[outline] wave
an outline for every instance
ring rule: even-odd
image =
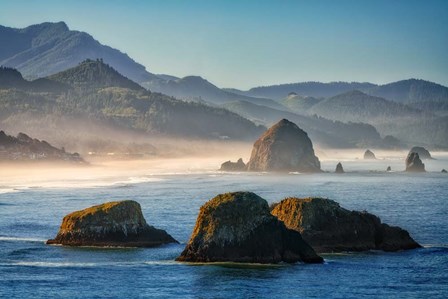
[[[46,239],[42,239],[25,237],[16,237],[4,236],[0,236],[0,241],[5,241],[22,242],[37,242],[42,243],[40,242],[45,242],[47,241]]]

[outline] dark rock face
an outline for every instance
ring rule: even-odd
[[[432,159],[433,159],[429,151],[423,147],[415,146],[413,147],[412,147],[409,153],[417,153],[419,156],[421,160]]]
[[[339,162],[336,166],[335,173],[344,173],[344,170],[342,164]]]
[[[177,241],[164,230],[157,229],[147,224],[143,216],[139,202],[127,201],[110,202],[71,213],[64,217],[59,231],[55,239],[48,240],[46,244],[58,244],[72,246],[103,246],[136,247],[153,247],[168,243],[177,243]]]
[[[237,162],[231,162],[230,160],[226,162],[222,163],[220,170],[223,171],[245,171],[246,169],[246,165],[243,161],[241,157]]]
[[[392,171],[391,167],[389,165],[386,170],[387,171],[389,172]]]
[[[444,173],[448,173],[447,170],[443,169],[442,170],[441,172]]]
[[[420,154],[412,152],[410,153],[409,153],[406,159],[406,171],[409,172],[425,172],[425,167],[424,163],[420,160],[419,155]]]
[[[366,159],[375,160],[376,158],[375,154],[371,151],[370,150],[366,150],[364,154],[364,159]]]
[[[419,248],[421,246],[412,239],[406,231],[398,227],[392,227],[386,224],[381,223],[380,219],[376,216],[366,212],[350,211],[340,207],[338,203],[329,199],[315,198],[288,198],[273,206],[271,213],[286,224],[288,228],[293,229],[301,233],[304,240],[308,242],[317,252],[321,253],[349,251],[379,250],[390,251]]]
[[[203,205],[200,210],[192,235],[185,249],[176,260],[190,262],[234,262],[257,263],[277,263],[282,261],[290,263],[301,261],[308,263],[319,263],[323,261],[303,239],[297,231],[287,229],[283,223],[270,214],[268,203],[262,198],[251,192],[237,192],[218,195]]]
[[[307,134],[296,125],[288,120],[283,119],[265,132],[255,143],[252,152],[250,160],[247,165],[247,171],[272,171],[287,172],[291,171],[308,172],[321,172],[319,159],[315,156],[312,143]]]

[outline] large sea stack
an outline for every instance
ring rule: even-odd
[[[375,160],[376,158],[375,154],[371,151],[369,149],[365,151],[364,155],[364,159],[369,160]]]
[[[424,164],[419,157],[419,155],[418,153],[410,152],[407,157],[405,162],[406,164],[406,171],[409,172],[425,172],[425,166]]]
[[[288,198],[273,206],[272,210],[272,214],[285,223],[288,228],[293,229],[301,233],[303,239],[307,242],[319,253],[324,253],[348,251],[380,250],[389,251],[395,251],[422,247],[412,239],[408,232],[398,227],[392,227],[381,222],[377,216],[366,212],[350,211],[341,207],[337,202],[328,199],[318,198]]]
[[[176,260],[190,262],[234,262],[257,263],[272,263],[285,262],[292,263],[301,261],[308,263],[319,263],[323,261],[315,252],[302,238],[300,234],[296,231],[288,229],[285,225],[270,213],[268,202],[252,192],[236,192],[218,195],[203,205],[200,210],[192,235],[185,249]]]
[[[415,147],[412,147],[409,153],[416,153],[418,154],[420,159],[423,160],[429,159],[433,159],[430,153],[426,148],[417,146],[413,146]]]
[[[247,165],[247,171],[261,171],[290,172],[294,171],[301,172],[321,172],[319,159],[315,156],[312,143],[306,132],[301,129],[295,124],[283,118],[282,120],[267,130],[255,143],[252,151],[250,160]]]
[[[74,212],[64,217],[59,231],[55,239],[48,240],[46,244],[56,244],[72,246],[131,247],[153,247],[168,243],[177,243],[177,241],[164,230],[157,229],[147,224],[141,210],[140,204],[134,201],[124,201],[110,202],[95,206],[79,211]]]

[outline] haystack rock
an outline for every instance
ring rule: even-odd
[[[426,148],[417,146],[413,146],[415,147],[412,147],[409,153],[409,154],[413,152],[418,154],[420,159],[423,160],[429,159],[433,159],[430,153]]]
[[[342,164],[339,162],[336,166],[335,173],[344,173],[344,170]]]
[[[237,162],[231,162],[230,160],[221,164],[221,166],[220,170],[223,171],[245,171],[246,169],[246,165],[243,161],[241,157]]]
[[[366,150],[364,154],[364,159],[366,159],[375,160],[376,158],[375,154],[371,151],[370,150]]]
[[[264,199],[251,192],[237,192],[218,195],[203,205],[200,210],[192,235],[185,249],[176,260],[190,262],[234,262],[257,263],[272,263],[285,262],[292,263],[301,261],[308,263],[319,263],[323,261],[303,239],[297,231],[287,229],[284,224],[271,214],[268,204]]]
[[[141,210],[140,204],[134,201],[124,201],[110,202],[95,206],[79,211],[74,212],[64,217],[59,231],[55,239],[48,240],[46,244],[56,244],[72,246],[131,247],[153,247],[168,243],[179,243],[164,230],[154,228],[146,223]]]
[[[333,252],[374,250],[395,251],[422,247],[412,239],[408,232],[398,227],[392,227],[386,224],[381,223],[380,219],[376,216],[366,212],[350,211],[343,208],[336,202],[328,199],[318,198],[288,198],[272,206],[272,214],[285,223],[288,228],[293,229],[301,233],[302,237],[306,241],[319,253],[326,253]]]
[[[417,153],[412,152],[408,154],[408,155],[405,162],[406,164],[406,171],[409,172],[425,172],[425,166],[424,164],[419,157],[419,154]]]
[[[315,156],[312,143],[306,132],[302,130],[295,124],[285,119],[283,119],[266,131],[255,143],[252,151],[250,160],[247,165],[247,171],[265,171],[288,172],[296,171],[299,172],[321,172],[319,159]]]

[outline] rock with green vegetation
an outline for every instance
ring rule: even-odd
[[[305,131],[301,129],[295,124],[286,119],[283,119],[270,128],[255,142],[247,168],[250,171],[263,171],[286,172],[321,172],[319,159],[315,156],[312,142]]]
[[[223,171],[245,171],[246,169],[246,165],[243,161],[241,157],[237,162],[227,161],[221,164],[221,166],[220,170]]]
[[[218,195],[203,205],[200,210],[192,235],[185,249],[177,259],[177,261],[194,262],[233,262],[256,263],[274,263],[285,262],[292,263],[296,262],[319,263],[323,261],[302,238],[299,232],[286,228],[284,224],[275,217],[270,214],[268,203],[256,194],[249,192],[235,192]]]
[[[371,151],[369,149],[365,151],[364,155],[364,159],[369,160],[375,160],[376,158],[375,154]]]
[[[339,162],[336,166],[335,173],[343,173],[345,172],[341,163]]]
[[[421,246],[411,238],[408,232],[398,227],[393,227],[383,223],[377,216],[366,212],[351,211],[343,208],[336,202],[328,199],[318,198],[287,198],[279,203],[272,206],[271,212],[289,228],[300,232],[304,240],[312,246],[316,252],[323,253],[350,251],[379,250],[390,251],[394,251],[418,248]]]
[[[425,165],[421,160],[418,153],[410,152],[407,157],[405,162],[406,164],[406,171],[409,172],[425,172]]]
[[[416,153],[418,154],[420,159],[422,160],[429,159],[433,159],[430,153],[426,148],[418,146],[413,146],[415,147],[412,147],[409,153]]]
[[[152,247],[170,243],[177,243],[177,241],[165,231],[148,225],[142,213],[140,204],[134,201],[127,200],[125,201],[109,202],[71,213],[64,217],[59,232],[55,238],[47,241],[47,244],[57,244],[71,246],[88,246],[111,247]]]

